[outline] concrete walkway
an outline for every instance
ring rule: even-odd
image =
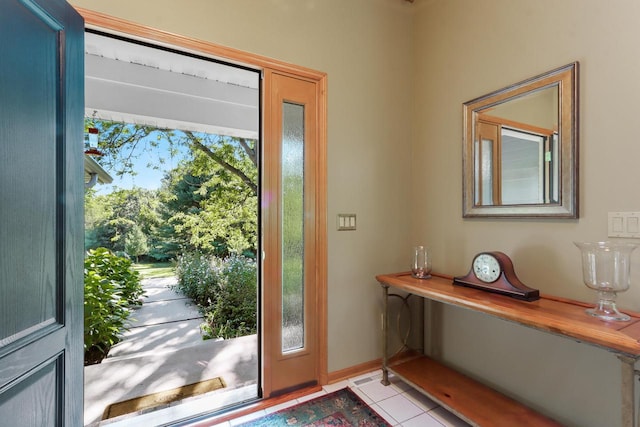
[[[222,393],[231,389],[247,387],[257,383],[257,339],[255,335],[222,341],[202,340],[199,328],[203,318],[190,300],[171,289],[176,278],[159,279],[146,279],[142,282],[147,295],[142,306],[133,312],[129,331],[125,333],[122,341],[112,348],[102,363],[85,367],[85,425],[98,425],[106,406],[113,403],[221,376],[228,387],[209,394]]]
[[[190,299],[178,293],[172,288],[176,283],[176,277],[168,278],[146,279],[142,282],[146,293],[143,305],[133,311],[129,322],[130,330],[124,333],[122,341],[109,350],[107,361],[132,355],[141,356],[148,352],[155,353],[170,351],[202,343],[202,338],[198,327],[203,321],[203,317]]]

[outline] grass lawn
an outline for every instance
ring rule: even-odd
[[[142,278],[156,278],[169,277],[174,276],[174,265],[170,262],[163,263],[134,263],[132,267],[141,274]]]

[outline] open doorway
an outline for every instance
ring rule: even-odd
[[[85,33],[87,154],[115,180],[110,184],[104,179],[86,192],[86,245],[93,257],[103,247],[113,256],[125,259],[142,279],[138,298],[140,305],[124,307],[131,312],[120,340],[107,348],[102,362],[85,367],[85,425],[98,422],[107,414],[108,405],[162,392],[188,399],[207,399],[207,410],[257,398],[260,390],[257,326],[258,235],[259,96],[260,74],[254,70],[92,32]],[[184,390],[217,379],[216,390],[208,395]],[[164,394],[143,412],[176,403]],[[253,305],[252,322],[243,318]],[[151,306],[160,308],[153,318]]]

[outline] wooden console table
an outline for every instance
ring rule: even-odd
[[[537,413],[523,405],[472,379],[425,356],[391,364],[388,358],[388,337],[389,321],[388,306],[389,288],[439,302],[483,313],[542,331],[570,338],[605,349],[615,354],[622,363],[622,427],[634,427],[634,380],[636,373],[633,365],[640,357],[640,314],[626,312],[633,317],[630,322],[605,322],[587,315],[583,312],[590,304],[547,295],[534,302],[527,302],[475,289],[453,285],[451,276],[437,275],[425,280],[413,278],[409,272],[375,276],[383,290],[383,384],[388,385],[388,373],[392,372],[469,423],[480,426],[519,425],[551,426],[560,424]],[[500,420],[495,419],[499,413]]]

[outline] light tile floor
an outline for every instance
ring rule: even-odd
[[[322,391],[296,399],[228,421],[218,424],[222,427],[231,427],[254,420],[263,416],[331,392],[344,388],[349,387],[368,404],[392,426],[411,427],[465,427],[469,425],[402,381],[390,374],[391,385],[386,387],[381,384],[382,372],[379,370],[323,387]]]

